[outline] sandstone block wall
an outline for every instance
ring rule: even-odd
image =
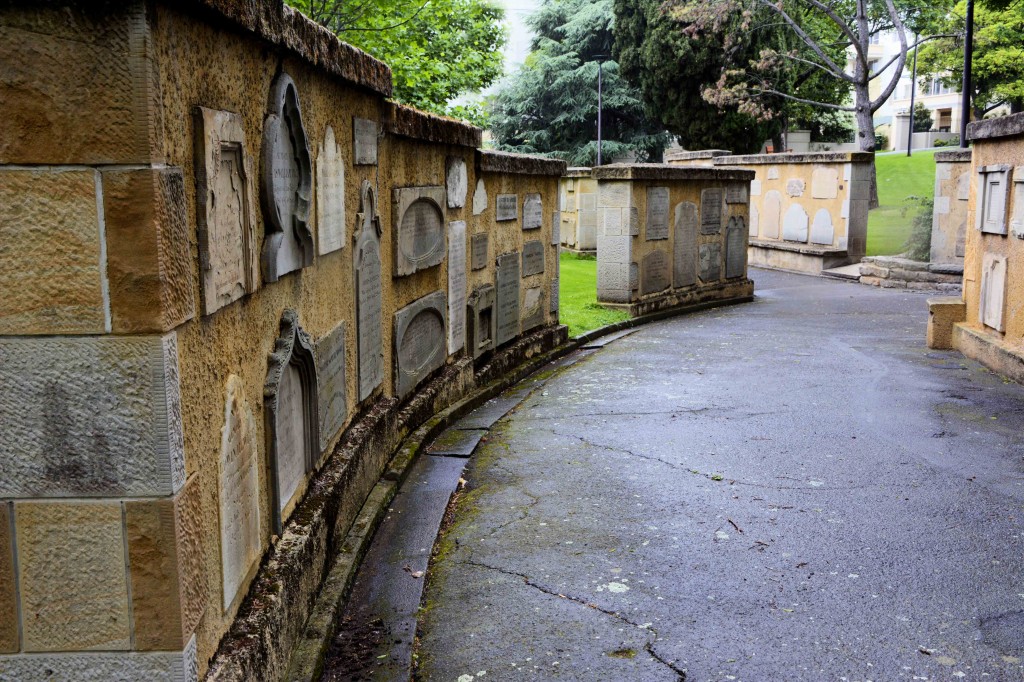
[[[957,150],[938,151],[935,155],[936,166],[930,260],[934,263],[962,265],[965,251],[971,178],[971,149]]]
[[[514,361],[516,348],[535,350],[565,337],[558,323],[558,179],[566,168],[562,162],[481,151],[479,129],[392,104],[390,70],[274,0],[94,3],[12,2],[0,14],[0,130],[0,380],[0,432],[7,456],[0,472],[0,679],[36,679],[47,669],[60,678],[118,680],[273,679],[280,676],[333,553],[405,432]]]
[[[568,169],[566,175],[560,180],[559,199],[561,214],[560,242],[565,248],[576,252],[587,253],[595,252],[597,247],[597,185],[590,168],[577,167]]]

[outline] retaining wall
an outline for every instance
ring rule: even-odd
[[[963,266],[967,229],[968,207],[971,179],[971,149],[935,152],[936,172],[930,254],[930,262]]]

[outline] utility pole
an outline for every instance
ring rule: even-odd
[[[910,108],[910,116],[908,137],[907,146],[907,157],[911,156],[914,128],[914,113],[916,88],[917,49],[915,46],[912,70]]]
[[[598,62],[599,69],[598,78],[598,98],[597,121],[597,166],[602,165],[602,91],[603,69],[603,61],[608,55],[594,55]]]
[[[967,128],[970,117],[971,107],[973,39],[974,9],[974,0],[967,0],[966,9],[966,20],[964,50],[964,70],[962,86],[962,108],[960,126],[960,148],[967,148]]]

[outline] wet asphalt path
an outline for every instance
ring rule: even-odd
[[[817,278],[756,271],[757,301],[653,324],[590,354],[552,378],[492,429],[462,474],[468,481],[430,572],[419,628],[418,677],[429,680],[727,680],[1023,680],[1024,672],[1024,387],[1006,382],[958,354],[925,348],[926,297]]]

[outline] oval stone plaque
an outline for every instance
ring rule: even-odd
[[[437,291],[416,301],[397,312],[394,317],[394,354],[396,393],[399,397],[406,395],[434,370],[443,364],[446,354],[446,322],[445,313],[447,304],[444,292]]]
[[[394,211],[396,231],[394,274],[399,276],[411,274],[415,272],[441,263],[445,256],[444,201],[444,189],[440,187],[420,187],[394,189]]]

